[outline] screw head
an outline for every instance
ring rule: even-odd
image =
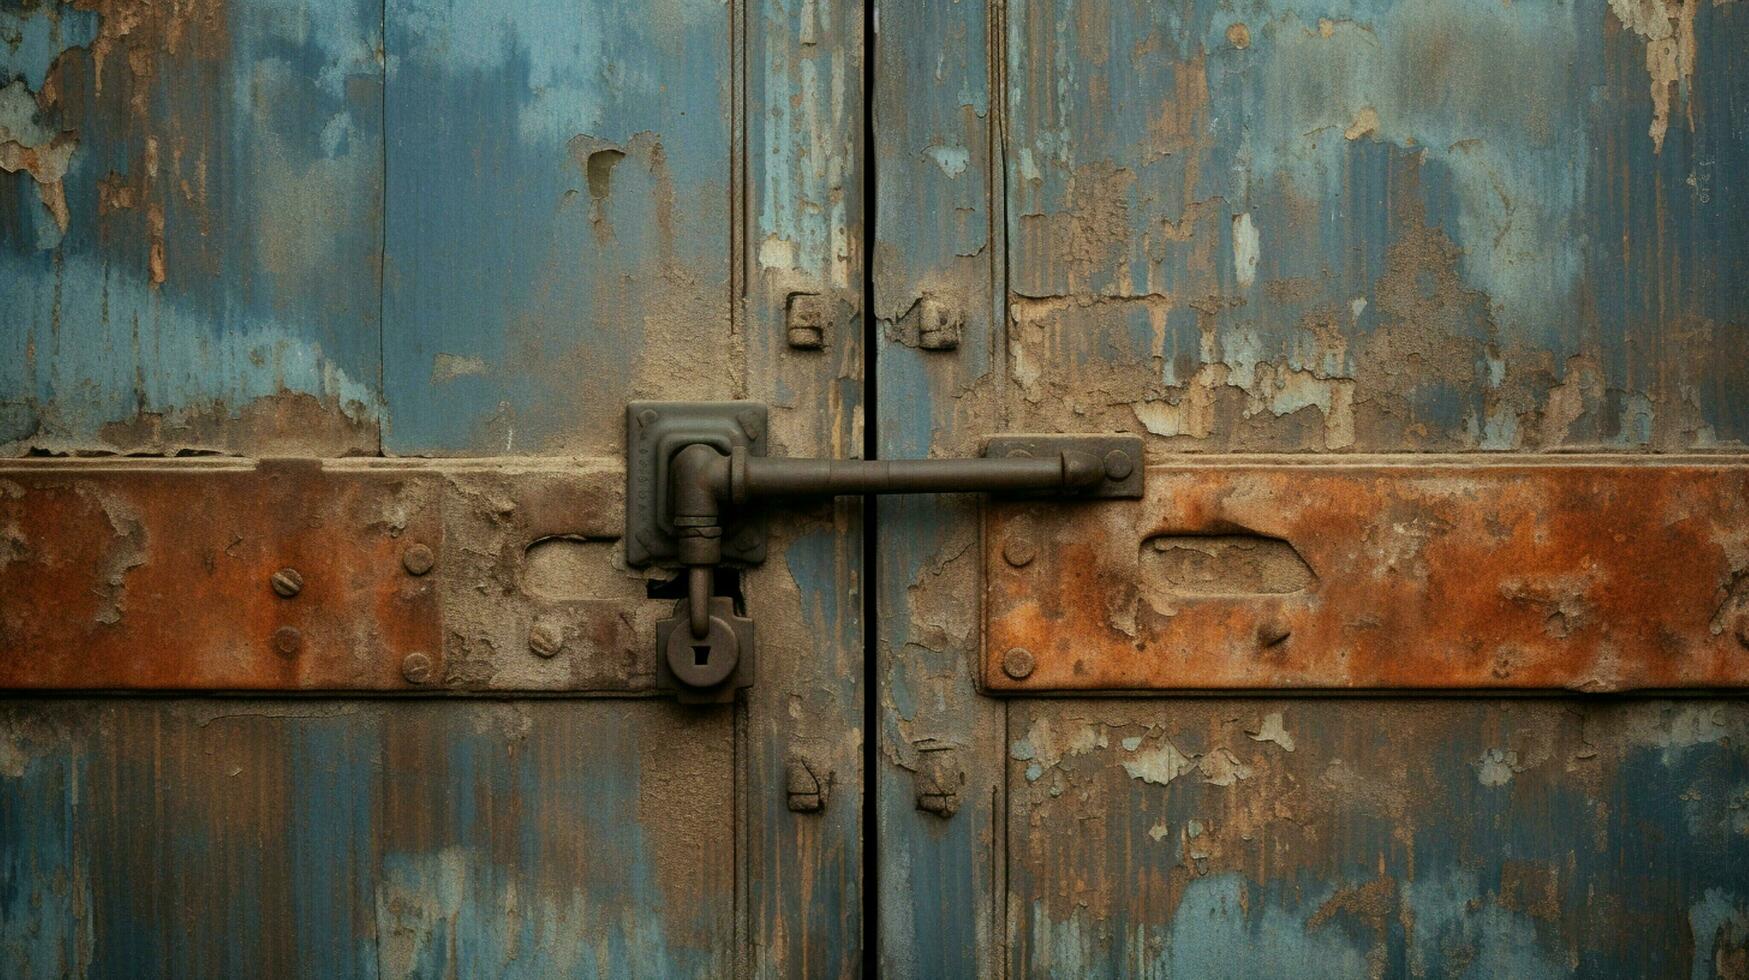
[[[564,635],[561,627],[554,623],[543,621],[535,624],[531,629],[528,641],[531,651],[540,657],[551,658],[560,652],[564,643]]]
[[[1107,478],[1114,481],[1121,481],[1128,478],[1134,471],[1134,463],[1129,454],[1122,449],[1114,449],[1107,453],[1104,459],[1105,470]]]
[[[293,627],[285,626],[276,630],[272,638],[272,645],[276,652],[283,656],[291,657],[300,652],[302,643],[301,631]]]
[[[750,441],[757,441],[760,436],[759,414],[749,410],[738,413],[736,417],[741,429]]]
[[[430,547],[422,543],[413,543],[403,551],[402,560],[404,569],[411,575],[420,576],[427,574],[435,565],[435,555]]]
[[[1010,534],[1004,542],[1003,551],[1003,558],[1012,566],[1018,568],[1026,566],[1036,558],[1036,547],[1029,535],[1017,532]]]
[[[423,652],[416,651],[408,654],[403,658],[401,668],[404,678],[409,682],[415,684],[423,684],[431,679],[433,672],[433,663],[429,655]]]
[[[1005,674],[1010,678],[1017,681],[1026,679],[1034,671],[1036,664],[1033,654],[1025,648],[1016,647],[1009,650],[1003,656],[1002,667]]]
[[[303,586],[303,576],[294,568],[286,567],[274,572],[270,579],[270,584],[273,591],[282,598],[291,598],[296,596],[300,593]]]

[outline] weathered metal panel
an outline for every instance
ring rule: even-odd
[[[734,961],[733,842],[733,709],[685,709],[656,701],[337,702],[233,699],[10,702],[0,707],[0,972],[10,976],[723,976]]]
[[[24,158],[8,147],[0,201],[8,247],[36,264],[0,297],[29,299],[32,319],[2,322],[17,358],[0,357],[4,447],[316,455],[502,455],[443,464],[435,492],[444,541],[432,577],[443,652],[419,690],[643,691],[651,680],[645,576],[624,569],[616,538],[619,474],[558,453],[617,458],[623,403],[634,398],[756,398],[772,404],[778,446],[810,454],[854,453],[861,437],[861,9],[852,4],[394,2],[370,7],[248,1],[0,12],[41,114],[0,115],[30,148],[55,139],[106,63],[105,110],[128,125],[82,127],[66,185],[75,207],[68,247],[37,256],[39,183],[13,170]],[[160,972],[775,974],[854,968],[860,934],[861,556],[855,504],[818,510],[774,534],[771,560],[743,576],[741,594],[759,624],[766,683],[738,709],[698,716],[635,700],[522,708],[402,701],[392,705],[300,701],[298,711],[334,714],[313,746],[287,756],[283,769],[306,786],[328,787],[295,811],[251,810],[243,834],[180,817],[179,855],[210,859],[185,889],[165,870],[186,868],[110,813],[112,837],[65,850],[79,858],[130,848],[128,863],[94,893],[66,889],[72,856],[31,886],[75,898],[0,923],[8,954],[55,973],[47,964],[168,964]],[[178,764],[140,763],[105,805],[157,815],[184,785],[217,796],[179,761],[227,752],[221,725],[186,726],[181,701],[100,706],[128,716],[132,741],[173,731]],[[74,827],[89,799],[85,772],[21,789],[30,803],[11,813],[64,814]],[[835,325],[817,349],[789,348],[785,318],[793,295],[823,298]],[[119,261],[73,282],[72,242],[122,257],[174,337],[139,310]],[[449,779],[540,742],[540,719],[565,719],[536,771]],[[189,939],[172,925],[178,904],[218,922],[222,892],[237,951],[219,933]],[[280,852],[237,854],[276,833],[309,835],[285,897]],[[552,860],[535,829],[619,822]],[[681,897],[643,885],[670,860],[705,871]],[[121,405],[81,427],[61,422],[76,395]],[[219,644],[208,628],[255,630],[206,609],[190,643]],[[99,758],[71,724],[57,733],[72,759]],[[65,702],[15,706],[21,724],[58,716]],[[388,786],[393,771],[394,820],[359,799]],[[100,215],[96,232],[81,232],[77,186]],[[253,269],[255,251],[271,253],[272,277]],[[386,750],[381,729],[416,729]],[[208,293],[179,294],[199,269]],[[547,481],[539,502],[520,491],[532,479]],[[503,743],[479,736],[508,716]]]
[[[185,4],[84,0],[71,4],[12,4],[0,15],[0,196],[0,451],[106,450],[167,452],[185,449],[324,454],[375,451],[377,446],[382,152],[381,8],[363,0],[202,0]]]
[[[1089,422],[1158,435],[1157,450],[1503,450],[1582,446],[1651,449],[1706,448],[1749,441],[1749,236],[1744,113],[1749,105],[1749,9],[1737,3],[1534,2],[1476,5],[1424,0],[1362,0],[1330,6],[1280,0],[1241,8],[1212,3],[1121,4],[1018,0],[1007,5],[1006,193],[1012,284],[1008,365],[1015,422],[1027,429],[1087,428]]]
[[[732,79],[730,6],[716,1],[498,3],[493,0],[392,0],[386,7],[388,75],[385,124],[388,146],[383,311],[384,393],[392,424],[384,442],[393,452],[453,455],[523,452],[613,454],[624,403],[633,398],[723,399],[737,395],[740,341],[730,328]]]
[[[1000,278],[1004,261],[998,182],[993,180],[992,13],[989,3],[881,2],[877,5],[873,112],[877,218],[873,256],[874,336],[878,348],[877,445],[881,458],[977,455],[981,436],[1003,430],[997,397],[987,382],[1001,361]],[[879,618],[876,677],[879,763],[875,774],[879,828],[879,973],[896,976],[991,976],[1002,968],[1000,812],[1003,705],[976,697],[978,564],[975,497],[881,498],[876,505],[881,538],[874,566]],[[924,321],[939,316],[959,325],[956,347],[924,347]]]
[[[1733,977],[1749,966],[1749,750],[1749,707],[1738,701],[1247,699],[1012,701],[1009,776],[1011,975],[1067,977]]]
[[[1749,686],[1749,462],[1724,456],[1651,462],[1592,457],[1521,462],[1448,456],[1290,462],[1244,457],[1149,468],[1143,504],[1107,503],[1070,508],[1000,502],[986,509],[984,685],[995,691],[1262,689],[1566,689],[1589,692]]]
[[[746,692],[745,845],[748,926],[744,971],[753,976],[854,976],[863,959],[864,678],[862,508],[855,499],[803,508],[786,507],[773,524],[771,559],[742,577],[749,609],[759,622],[760,680]],[[739,294],[745,298],[746,393],[770,405],[770,436],[784,454],[842,457],[860,455],[863,420],[863,207],[864,39],[861,4],[850,0],[764,0],[744,5],[746,165]]]
[[[1181,473],[1173,453],[1737,449],[1749,441],[1749,230],[1746,209],[1749,8],[1739,3],[1525,2],[1482,4],[1405,0],[1125,3],[1015,0],[990,5],[997,20],[1001,199],[1008,291],[1002,364],[979,386],[1001,390],[1008,430],[1147,432],[1149,460]],[[1741,888],[1742,723],[1735,703],[1622,701],[1094,700],[1010,698],[1006,902],[1009,974],[1018,976],[1701,975],[1741,973],[1747,908]],[[1341,673],[1339,641],[1288,632],[1283,670],[1256,672],[1209,646],[1210,666],[1243,683],[1296,683],[1314,661]],[[1705,620],[1737,586],[1723,581],[1649,617],[1684,616],[1706,651],[1729,638]],[[1291,517],[1321,508],[1316,488],[1271,493]],[[1715,543],[1734,534],[1678,523],[1669,533]],[[1547,527],[1577,527],[1597,505],[1588,500]],[[1696,563],[1719,571],[1719,550],[1701,549]],[[1141,526],[1122,558],[1140,561]],[[1426,620],[1449,638],[1458,624]]]

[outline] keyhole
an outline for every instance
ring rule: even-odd
[[[692,647],[694,654],[694,665],[700,667],[707,666],[709,661],[711,648],[709,645],[695,645]]]

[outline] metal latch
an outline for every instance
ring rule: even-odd
[[[687,594],[657,633],[663,676],[685,700],[726,700],[752,680],[753,630],[751,621],[735,614],[730,599],[712,595],[715,567],[724,564],[758,564],[765,556],[765,532],[757,508],[779,498],[906,493],[989,493],[1082,499],[1140,498],[1143,490],[1140,438],[1121,435],[1038,435],[994,437],[987,442],[981,459],[847,460],[767,457],[766,406],[751,402],[638,402],[628,405],[626,559],[634,565],[671,564],[687,568]]]

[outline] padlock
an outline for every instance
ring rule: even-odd
[[[686,600],[679,600],[672,616],[657,624],[658,658],[658,687],[675,692],[679,701],[691,703],[712,703],[732,701],[736,690],[750,685],[753,679],[753,620],[735,615],[732,598],[715,596],[710,599],[709,629],[705,638],[692,635]]]

